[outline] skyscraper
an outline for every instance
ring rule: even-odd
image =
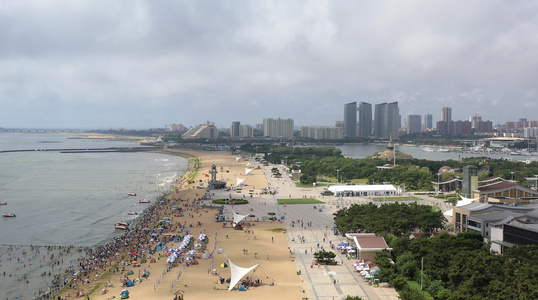
[[[234,121],[231,126],[230,135],[232,137],[239,137],[240,135],[240,122],[238,121]]]
[[[356,102],[352,102],[344,105],[344,137],[356,137],[357,135],[357,104]]]
[[[451,112],[451,108],[449,107],[444,107],[443,106],[442,111],[441,121],[445,122],[449,122],[452,121]]]
[[[359,119],[359,129],[358,136],[363,137],[368,137],[372,135],[372,105],[369,103],[364,102],[360,102],[359,105],[358,109]]]
[[[424,116],[424,120],[425,124],[424,125],[426,129],[432,129],[433,127],[433,119],[432,114],[429,113]]]
[[[376,137],[387,138],[392,134],[393,139],[398,139],[399,135],[398,133],[400,125],[400,120],[398,102],[393,102],[391,103],[383,103],[375,105],[375,114],[374,129]]]
[[[420,133],[421,131],[421,115],[408,115],[407,129],[407,133],[409,134],[416,133]]]

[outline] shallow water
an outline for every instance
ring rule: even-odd
[[[122,232],[115,229],[114,224],[119,221],[128,221],[137,217],[126,214],[130,211],[140,213],[150,205],[137,203],[142,199],[156,200],[171,189],[171,183],[184,173],[189,162],[181,157],[152,153],[69,153],[34,151],[31,152],[0,153],[0,200],[9,204],[0,206],[2,212],[16,213],[17,218],[0,218],[0,242],[2,254],[0,258],[0,299],[13,299],[21,293],[25,295],[21,299],[33,299],[33,293],[43,287],[43,282],[50,283],[48,276],[39,276],[43,271],[52,269],[46,264],[51,262],[41,256],[40,268],[35,260],[31,266],[22,267],[29,256],[21,257],[14,255],[22,251],[5,251],[7,245],[19,245],[92,246],[104,243]],[[55,134],[0,134],[0,149],[75,148],[124,147],[133,146],[131,142],[72,139],[67,136]],[[3,272],[12,273],[12,277],[3,278]],[[64,263],[68,265],[71,260],[70,256],[66,256]],[[25,275],[30,281],[17,280]],[[127,193],[137,193],[134,197]]]

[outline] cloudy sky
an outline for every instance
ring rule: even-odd
[[[233,120],[245,124],[258,124],[266,117],[294,118],[296,125],[332,125],[343,118],[343,104],[354,101],[377,103],[398,101],[403,120],[408,114],[433,114],[434,122],[439,120],[442,106],[452,106],[453,120],[465,119],[478,112],[484,119],[499,123],[520,119],[538,120],[538,1],[453,1],[292,1],[235,1],[229,0],[201,1],[110,1],[0,0],[0,126],[5,128],[20,127],[63,128],[155,128],[174,123],[189,126],[212,121],[218,126],[229,127]]]

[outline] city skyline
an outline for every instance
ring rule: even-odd
[[[219,1],[179,2],[138,1],[132,2],[74,1],[29,1],[7,2],[0,6],[2,42],[0,46],[0,128],[128,128],[132,129],[161,128],[166,124],[179,123],[191,126],[210,120],[220,127],[228,127],[236,119],[246,124],[256,124],[266,117],[290,117],[297,125],[330,126],[342,118],[342,104],[351,102],[384,103],[398,102],[402,119],[412,114],[432,113],[436,123],[441,107],[452,107],[452,120],[465,120],[477,112],[497,125],[522,118],[535,119],[532,114],[538,107],[537,59],[538,41],[533,38],[538,27],[538,5],[530,1],[435,1],[383,1],[368,3],[353,1],[250,1],[237,5]]]

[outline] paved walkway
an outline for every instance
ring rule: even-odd
[[[359,274],[351,265],[355,260],[349,260],[336,250],[338,265],[334,266],[317,266],[313,265],[314,260],[313,253],[322,249],[331,250],[329,239],[334,245],[345,240],[342,236],[333,234],[332,228],[334,227],[333,213],[343,206],[347,207],[353,204],[367,203],[371,200],[358,197],[340,198],[319,195],[324,187],[299,188],[288,178],[272,178],[270,169],[276,166],[261,167],[267,178],[269,186],[279,192],[275,195],[254,195],[251,199],[247,188],[240,193],[233,191],[212,191],[214,199],[231,197],[243,199],[243,195],[251,202],[246,205],[239,205],[232,207],[237,214],[253,214],[261,220],[261,216],[268,216],[267,212],[275,212],[281,223],[287,227],[287,235],[291,254],[295,261],[302,280],[305,299],[344,299],[348,296],[359,296],[365,299],[375,300],[388,299],[398,299],[397,291],[386,284],[382,284],[378,287],[373,287],[364,282]],[[319,211],[319,204],[314,210],[314,205],[278,205],[276,198],[301,198],[304,197],[312,197],[326,202],[321,205],[322,211]],[[231,219],[232,210],[231,208],[227,210],[227,219]],[[304,237],[304,243],[299,240],[299,236]],[[258,190],[265,187],[257,187]],[[281,170],[282,175],[286,173]],[[294,219],[295,224],[291,224]]]

